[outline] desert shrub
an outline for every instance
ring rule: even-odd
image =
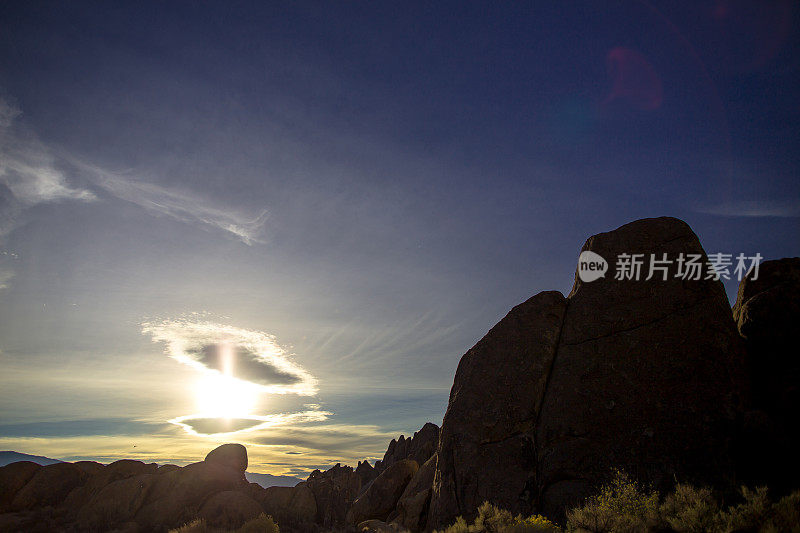
[[[682,533],[729,533],[745,531],[764,533],[774,533],[785,532],[800,533],[800,491],[795,492],[775,503],[770,502],[766,488],[762,487],[752,490],[744,487],[740,490],[744,500],[723,510],[711,490],[680,484],[659,505],[657,493],[646,490],[622,472],[617,472],[613,481],[601,489],[599,494],[588,499],[582,507],[567,512],[567,531],[599,533],[662,531],[667,530]]]
[[[576,532],[609,533],[645,531],[655,528],[659,520],[659,499],[657,493],[646,489],[622,471],[616,471],[612,481],[601,488],[598,494],[587,499],[583,506],[567,512],[567,530]]]
[[[768,529],[764,529],[764,533],[783,532],[800,533],[800,491],[796,491],[783,498],[773,506],[773,512],[768,525]]]
[[[279,528],[271,516],[262,513],[259,517],[247,521],[242,527],[238,529],[236,533],[279,533]]]
[[[501,509],[485,501],[478,509],[478,515],[473,524],[469,525],[463,517],[458,517],[455,523],[445,529],[442,533],[554,533],[560,531],[558,527],[543,516],[537,515],[526,517],[519,515],[514,516],[509,511]]]
[[[748,531],[757,531],[761,533],[770,533],[787,532],[800,533],[800,491],[796,491],[773,504],[769,501],[767,488],[763,487],[752,490],[742,486],[743,502],[720,513],[722,524],[721,532]]]
[[[232,531],[227,531],[211,527],[202,519],[197,519],[169,532],[170,533],[279,533],[279,527],[271,517],[262,513],[259,517],[249,520],[239,529]]]
[[[219,533],[216,529],[209,527],[203,519],[197,519],[176,529],[170,530],[170,533]]]
[[[562,530],[548,519],[546,517],[536,514],[538,515],[532,515],[517,522],[510,527],[507,531],[510,533],[529,533],[539,532],[544,533],[559,532]]]
[[[753,491],[745,487],[741,487],[741,493],[745,501],[726,510],[719,514],[723,522],[723,527],[724,531],[758,530],[760,525],[761,526],[767,523],[772,511],[772,506],[768,496],[766,487],[759,487]]]
[[[699,489],[687,484],[678,484],[673,493],[667,496],[659,509],[660,519],[673,530],[680,533],[701,533],[718,530],[722,527],[720,512],[720,507],[710,489],[704,488]]]

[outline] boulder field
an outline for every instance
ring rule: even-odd
[[[800,369],[792,329],[800,320],[800,257],[763,262],[743,278],[732,310],[721,281],[706,270],[698,279],[686,279],[680,257],[695,256],[702,265],[709,261],[696,235],[685,222],[667,217],[636,221],[588,239],[581,250],[601,256],[611,267],[605,276],[585,283],[577,272],[571,293],[542,292],[517,305],[460,359],[441,428],[429,422],[412,436],[392,440],[381,461],[317,470],[296,487],[261,487],[244,479],[248,453],[240,444],[226,444],[210,452],[204,461],[181,467],[120,460],[107,466],[91,462],[61,463],[45,466],[22,461],[0,468],[0,531],[167,531],[200,516],[214,527],[233,529],[263,512],[274,516],[283,531],[425,531],[451,524],[457,516],[473,517],[479,504],[487,500],[514,513],[541,513],[557,519],[604,483],[617,468],[656,488],[668,489],[677,481],[713,486],[724,493],[744,484],[766,484],[778,492],[800,487],[800,461],[795,451],[800,445],[795,415],[800,407]],[[625,254],[643,257],[639,279],[620,279],[612,269]]]

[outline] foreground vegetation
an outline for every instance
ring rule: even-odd
[[[710,489],[694,487],[690,485],[678,485],[673,492],[662,498],[654,491],[648,490],[622,472],[617,472],[612,482],[602,488],[598,494],[588,499],[583,506],[567,512],[567,522],[564,530],[540,515],[525,517],[502,510],[486,502],[478,510],[478,516],[471,525],[459,516],[456,522],[439,533],[550,533],[563,531],[572,532],[603,533],[656,532],[671,531],[682,533],[729,533],[747,531],[763,533],[791,532],[800,533],[800,491],[796,491],[774,503],[769,499],[766,487],[753,490],[742,487],[741,501],[724,509]]]
[[[262,513],[260,516],[245,523],[241,528],[231,531],[212,527],[207,525],[205,521],[201,519],[195,520],[176,529],[170,531],[169,533],[279,533],[279,528],[271,516],[266,515]]]
[[[516,515],[485,502],[479,507],[477,516],[471,524],[460,516],[453,524],[437,533],[643,533],[651,532],[712,533],[756,532],[761,533],[800,533],[800,491],[796,491],[773,503],[764,487],[753,490],[742,487],[740,501],[726,507],[722,505],[710,489],[678,484],[674,491],[662,498],[655,492],[644,487],[623,472],[617,472],[614,478],[595,495],[587,499],[584,505],[567,512],[566,526],[562,528],[541,515],[528,516]],[[279,529],[272,517],[263,514],[230,533],[279,533]],[[196,520],[169,533],[221,533],[225,531],[208,526],[203,520]]]

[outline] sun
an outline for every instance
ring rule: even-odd
[[[259,393],[259,389],[257,385],[233,377],[233,351],[228,347],[223,350],[222,372],[213,371],[205,372],[198,382],[196,388],[196,396],[199,412],[202,416],[213,418],[233,418],[249,416],[255,408]]]

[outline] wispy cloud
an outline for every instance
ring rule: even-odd
[[[63,171],[58,168],[56,161],[50,150],[32,133],[19,124],[18,118],[21,114],[21,110],[0,98],[0,181],[10,192],[14,199],[24,206],[31,206],[39,203],[66,200],[92,201],[96,199],[96,195],[89,190],[70,186]]]
[[[220,207],[193,192],[167,188],[147,181],[130,173],[115,172],[89,163],[45,144],[19,120],[23,112],[18,108],[0,97],[0,238],[14,230],[19,214],[26,208],[37,204],[64,200],[91,201],[99,199],[95,191],[69,184],[66,168],[92,184],[94,188],[103,190],[112,197],[132,203],[156,215],[163,215],[190,224],[198,224],[230,234],[249,245],[259,242],[268,214],[266,208],[254,213]]]
[[[698,208],[697,211],[702,213],[721,216],[732,217],[776,217],[783,218],[800,217],[800,199],[793,200],[750,200],[729,202]]]
[[[19,216],[25,209],[38,204],[66,200],[91,201],[96,199],[96,195],[89,190],[71,186],[47,146],[41,142],[35,134],[20,123],[21,110],[0,97],[0,245],[17,225]],[[0,261],[0,290],[7,288],[14,274],[8,253],[4,251]]]
[[[196,223],[232,234],[243,242],[249,245],[259,242],[269,212],[265,209],[256,214],[249,214],[230,209],[225,209],[211,205],[208,201],[190,192],[167,188],[138,179],[126,173],[117,173],[79,161],[72,162],[82,170],[93,183],[115,197],[141,207],[154,214],[167,216],[186,223]]]
[[[321,453],[337,455],[350,455],[361,458],[374,458],[383,451],[392,438],[397,438],[396,434],[384,431],[375,425],[351,424],[347,425],[339,424],[323,424],[305,427],[293,425],[281,426],[246,434],[241,439],[250,446],[264,446],[284,449],[284,453],[301,451],[308,454]]]

